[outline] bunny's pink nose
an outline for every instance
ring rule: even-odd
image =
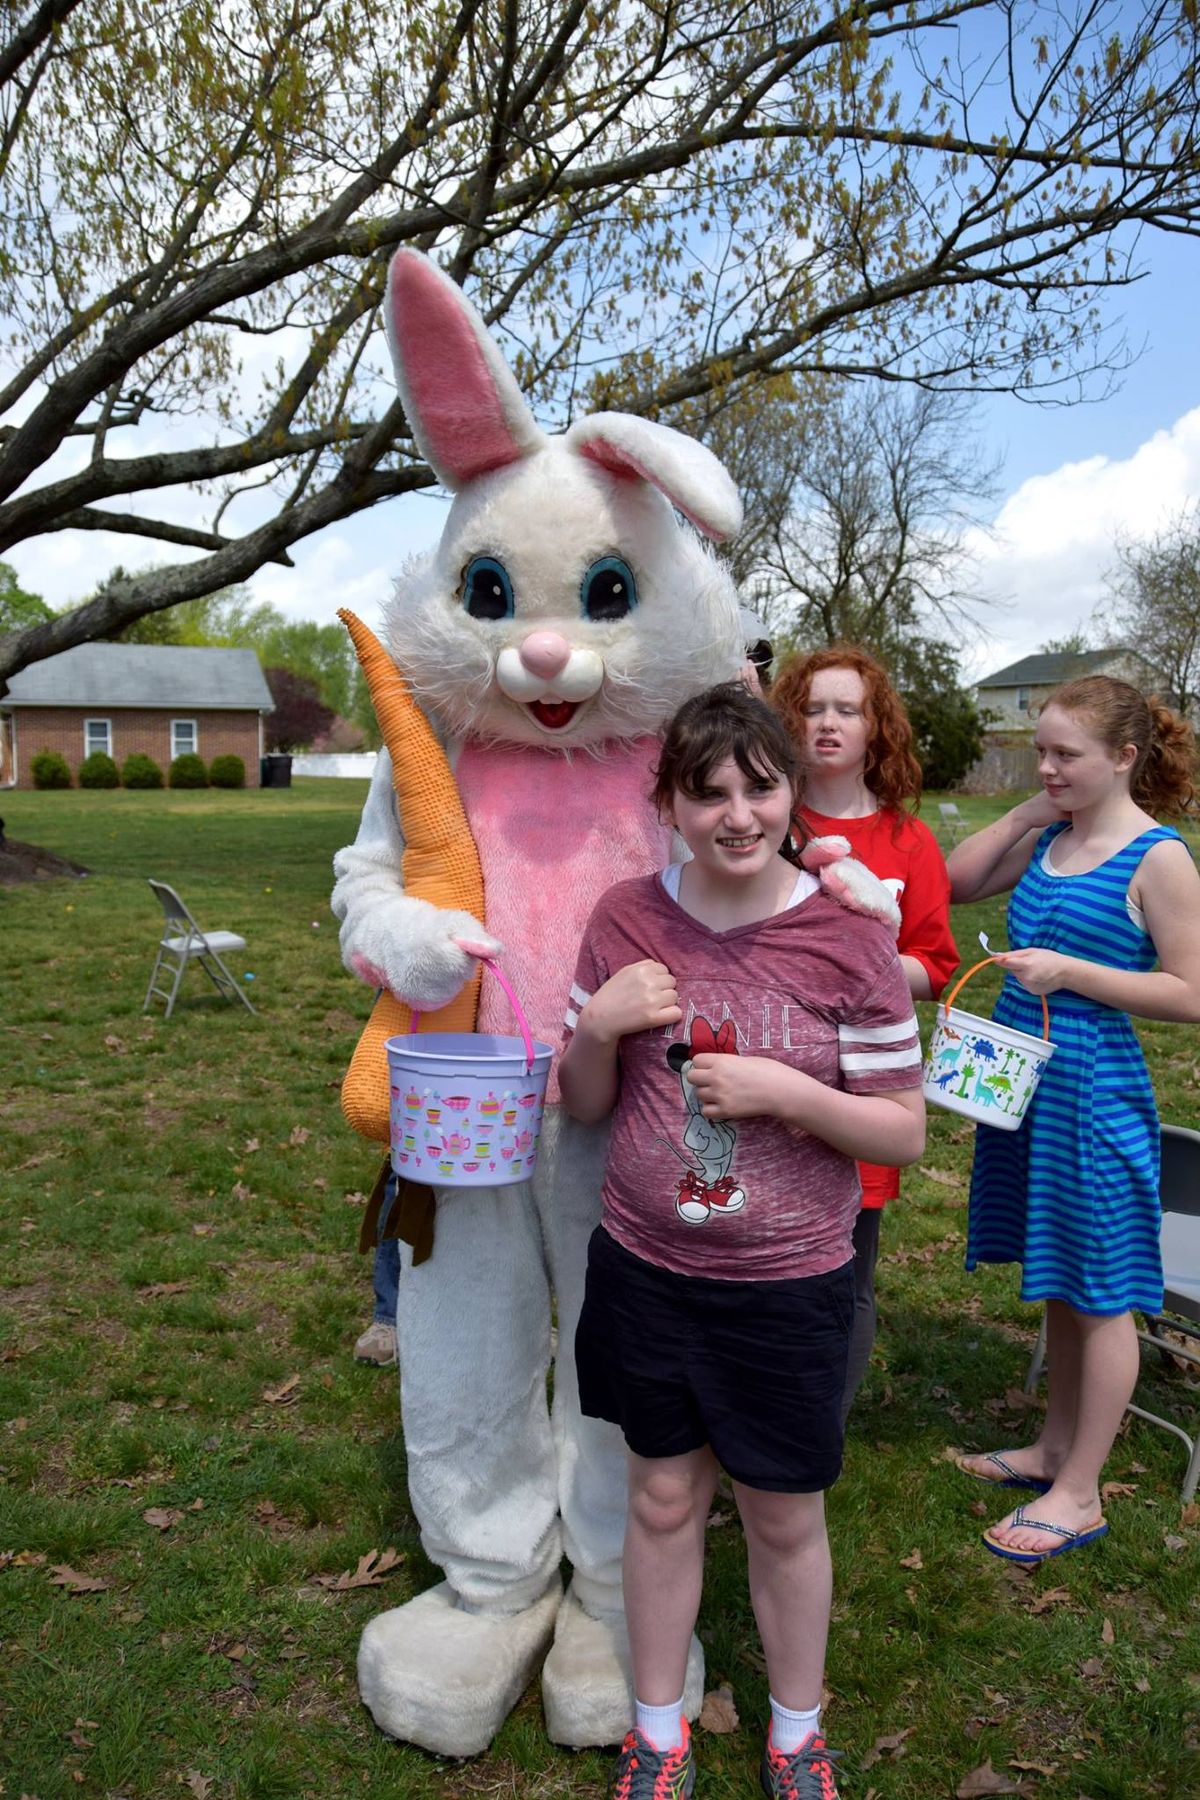
[[[525,637],[519,647],[520,661],[531,674],[545,680],[551,680],[565,668],[571,655],[571,647],[568,641],[558,633],[550,631],[534,631]]]

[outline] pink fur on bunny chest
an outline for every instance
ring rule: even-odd
[[[526,1010],[534,1037],[558,1047],[582,932],[597,898],[613,883],[660,869],[670,858],[670,829],[658,820],[648,799],[658,739],[646,737],[605,747],[601,756],[466,741],[454,770],[466,816],[478,848],[484,880],[486,926],[504,944],[503,965]],[[485,970],[480,999],[478,1030],[511,1035],[518,1029],[505,994]],[[558,1099],[556,1069],[552,1069],[547,1099]]]

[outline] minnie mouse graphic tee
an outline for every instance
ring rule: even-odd
[[[855,1162],[814,1135],[765,1115],[728,1121],[705,1119],[687,1077],[692,1057],[703,1052],[772,1057],[834,1088],[862,1094],[893,1092],[921,1085],[919,1036],[907,982],[888,928],[849,909],[803,876],[792,905],[777,915],[730,931],[714,932],[686,913],[657,875],[617,883],[596,904],[583,936],[565,1024],[569,1036],[589,998],[620,968],[648,958],[662,963],[675,977],[684,1018],[675,1025],[628,1036],[619,1043],[620,1080],[602,1196],[604,1228],[633,1255],[680,1273],[739,1280],[782,1279],[825,1273],[849,1262],[861,1190]]]

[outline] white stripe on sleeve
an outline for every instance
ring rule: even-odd
[[[564,1026],[568,1029],[574,1030],[578,1025],[580,1013],[573,1008],[568,1008],[564,1017]]]
[[[570,990],[570,999],[580,1008],[586,1005],[593,996],[587,991],[582,989],[577,983],[572,983]]]
[[[839,1044],[886,1044],[917,1037],[919,1027],[914,1013],[906,1021],[879,1027],[870,1027],[839,1024],[838,1029]]]
[[[846,1073],[870,1070],[898,1071],[921,1063],[920,1045],[898,1050],[861,1053],[842,1053],[839,1058],[840,1068]]]

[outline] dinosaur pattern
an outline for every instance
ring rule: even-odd
[[[924,1084],[927,1097],[955,1110],[966,1111],[969,1116],[1010,1129],[1018,1125],[1039,1077],[1045,1059],[1004,1041],[1006,1033],[979,1020],[979,1030],[972,1030],[969,1015],[957,1015],[954,1027],[939,1013],[925,1064]]]

